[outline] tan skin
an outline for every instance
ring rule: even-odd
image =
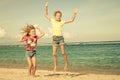
[[[64,61],[65,63],[64,70],[68,70],[68,61],[66,52],[64,46],[64,44],[60,45],[62,56],[63,54]],[[53,47],[53,51],[54,65],[54,69],[52,70],[56,71],[57,69],[57,51],[58,47],[54,45],[51,47]],[[65,21],[65,24],[73,22],[78,12],[78,9],[74,9],[74,14],[72,18],[68,20]],[[48,1],[45,5],[45,17],[50,21],[51,18],[48,14]],[[56,21],[60,22],[61,21],[61,17],[62,17],[60,13],[58,13],[54,16]]]
[[[27,57],[28,67],[28,71],[29,75],[35,76],[36,69],[36,65],[37,59],[36,61],[36,56],[35,56],[31,58],[29,57]],[[36,33],[35,29],[31,29],[29,33],[30,37],[33,38]],[[35,27],[39,30],[40,34],[38,37],[41,38],[43,35],[44,37],[44,34],[42,30],[41,30],[37,27]],[[21,43],[22,42],[22,38],[28,33],[25,33],[20,39]]]

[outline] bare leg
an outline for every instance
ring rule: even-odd
[[[34,56],[33,58],[32,56],[32,61],[33,65],[32,70],[32,75],[35,76],[36,68],[36,56]]]
[[[68,70],[68,62],[67,55],[64,48],[64,45],[61,45],[61,48],[62,54],[64,58],[65,66],[64,65],[64,70]]]
[[[57,49],[58,47],[53,45],[53,52],[54,64],[54,71],[58,70],[57,69],[57,56],[56,52],[57,54]]]
[[[31,75],[32,67],[32,65],[33,67],[32,62],[30,57],[27,57],[28,65],[28,71],[29,75]]]

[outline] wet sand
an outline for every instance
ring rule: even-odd
[[[98,74],[94,73],[86,73],[82,74],[84,73],[73,72],[63,71],[59,71],[55,72],[46,70],[37,70],[36,73],[36,77],[30,76],[28,76],[27,69],[19,69],[11,68],[13,69],[9,68],[0,68],[0,80],[120,80],[120,75],[114,74],[103,74],[99,73],[101,74],[97,73]]]

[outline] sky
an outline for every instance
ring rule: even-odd
[[[44,6],[47,1],[49,4],[49,13],[50,17],[55,17],[53,15],[54,11],[59,10],[63,12],[62,20],[67,20],[71,18],[73,14],[73,10],[76,8],[79,9],[79,13],[78,13],[74,22],[69,24],[65,24],[63,28],[63,33],[65,40],[65,42],[80,42],[99,41],[113,41],[120,40],[120,4],[120,0],[0,0],[0,45],[7,44],[19,44],[19,42],[18,41],[21,34],[20,33],[21,29],[27,25],[27,24],[31,24],[35,25],[36,24],[45,32],[45,36],[39,40],[39,44],[51,43],[52,41],[51,34],[52,28],[51,24],[44,16]]]

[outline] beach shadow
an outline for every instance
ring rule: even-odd
[[[65,76],[72,77],[76,77],[82,75],[88,75],[86,74],[79,74],[75,73],[77,74],[71,73],[65,73],[67,74],[61,73],[56,73],[52,74],[43,75],[46,77],[51,77],[55,76],[53,77]]]
[[[72,77],[76,77],[82,75],[88,75],[86,74],[65,74]]]
[[[36,76],[32,76],[35,77],[40,77],[40,75],[34,75]]]
[[[28,75],[24,77],[36,78],[41,76],[40,75],[36,75],[32,76],[30,75]],[[1,80],[1,79],[0,78],[0,80]]]

